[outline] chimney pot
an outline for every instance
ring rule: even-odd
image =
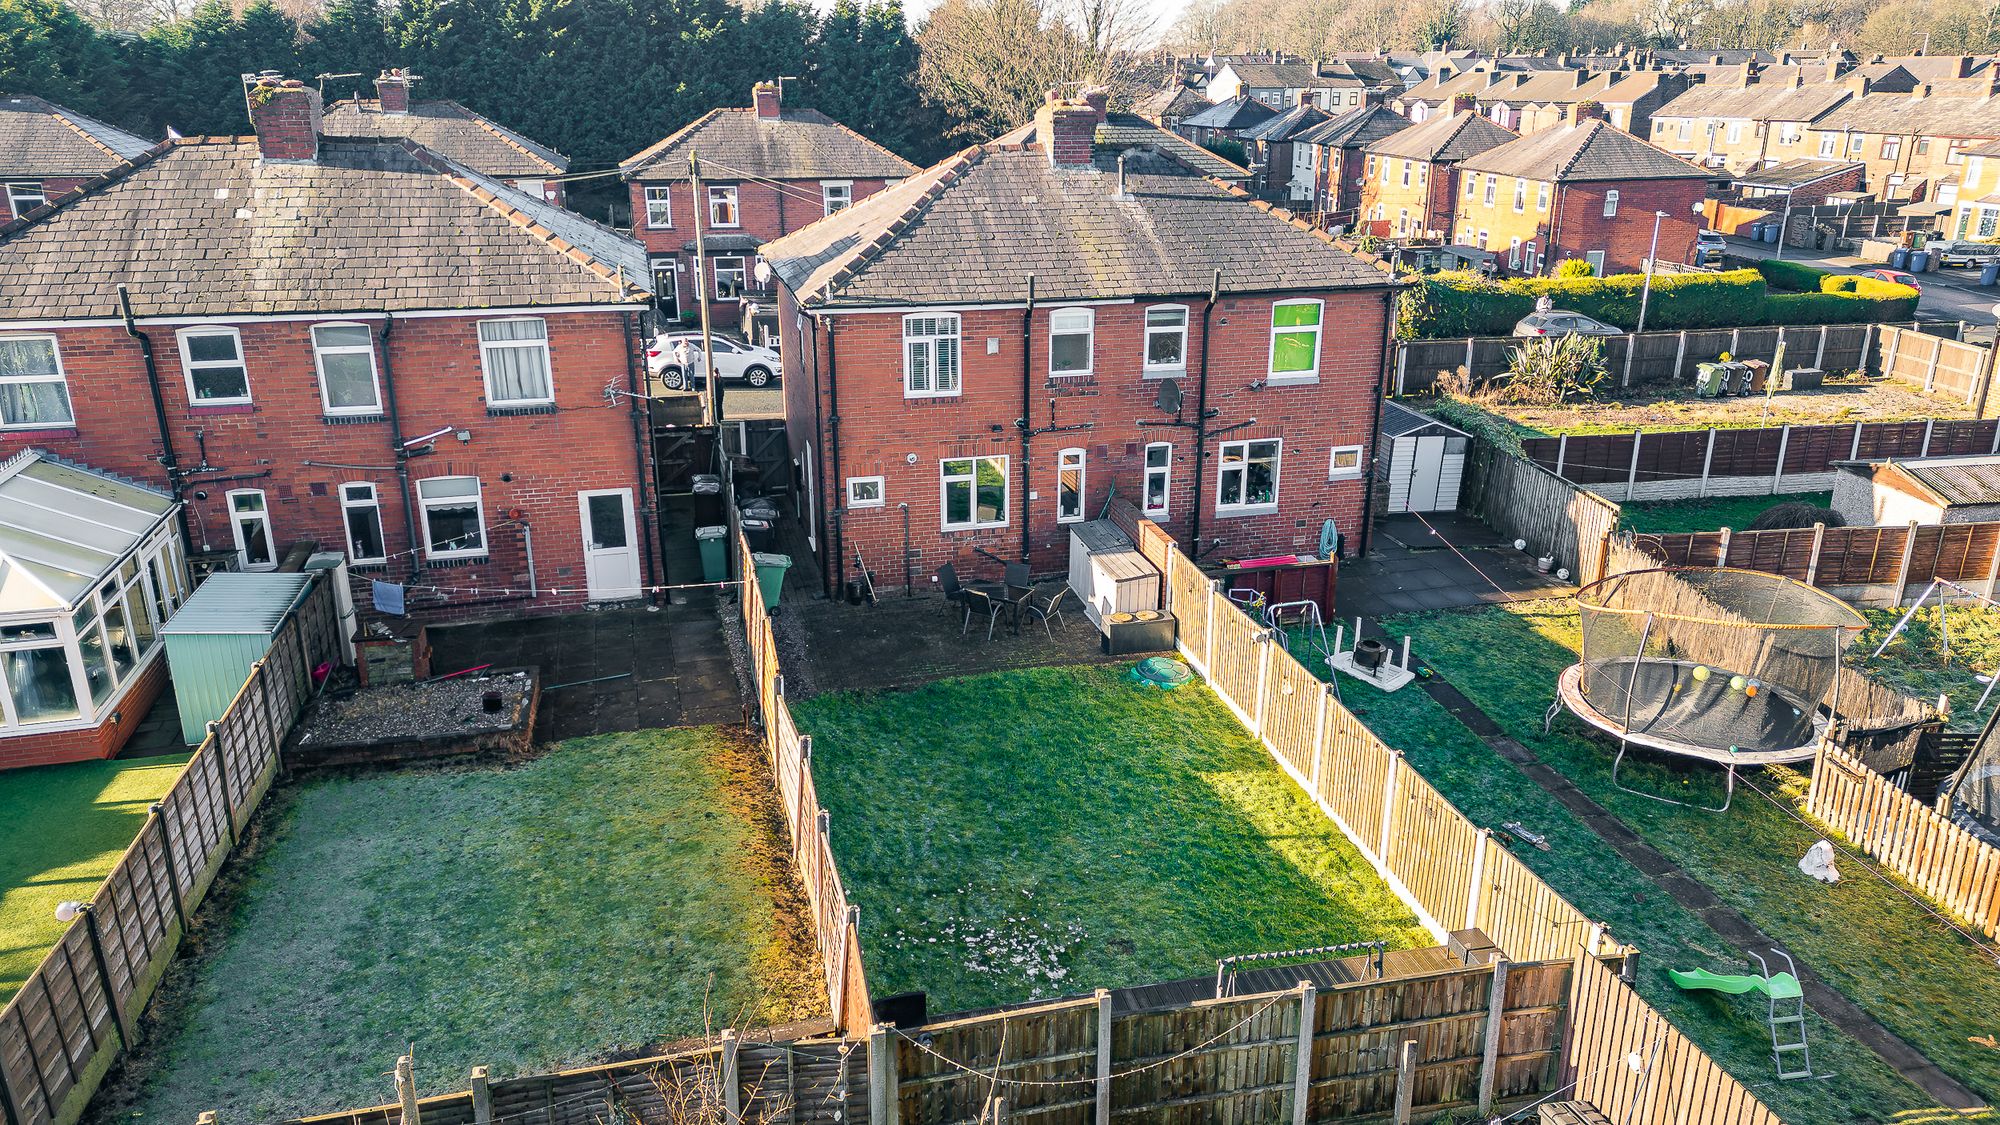
[[[782,94],[781,88],[776,82],[758,82],[753,87],[753,99],[756,117],[761,120],[774,120],[780,118]]]
[[[410,86],[419,79],[400,68],[392,68],[383,71],[375,80],[380,111],[389,114],[408,114],[410,107]]]
[[[319,139],[323,130],[321,97],[317,90],[295,79],[284,79],[276,71],[267,71],[254,75],[243,75],[246,102],[263,160],[283,162],[311,162],[317,158]]]
[[[1109,87],[1094,86],[1083,88],[1080,93],[1082,102],[1094,115],[1096,121],[1101,122],[1107,118],[1110,93]]]

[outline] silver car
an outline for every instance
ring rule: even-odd
[[[1523,338],[1560,336],[1574,334],[1593,336],[1617,336],[1626,335],[1623,330],[1577,312],[1562,310],[1536,311],[1514,325],[1513,336]]]
[[[1934,240],[1926,244],[1926,249],[1936,254],[1940,266],[1978,268],[2000,257],[2000,243],[1963,240]]]

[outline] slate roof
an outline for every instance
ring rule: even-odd
[[[0,318],[41,319],[113,315],[118,306],[117,284],[126,282],[139,315],[228,315],[382,310],[399,311],[644,302],[648,299],[646,254],[639,242],[447,161],[410,141],[325,140],[313,163],[262,163],[254,137],[179,140],[119,169],[23,221],[0,225]]]
[[[1268,142],[1285,142],[1294,139],[1298,133],[1329,119],[1329,114],[1310,103],[1301,103],[1251,128],[1241,131],[1238,135],[1241,139]]]
[[[1823,130],[1960,138],[2000,138],[2000,96],[1951,95],[1934,93],[1925,96],[1910,93],[1862,96],[1846,103],[1818,123]]]
[[[82,177],[99,175],[145,152],[153,143],[132,134],[32,95],[0,96],[0,176],[33,178]]]
[[[1735,176],[1733,184],[1760,187],[1799,188],[1855,168],[1865,168],[1864,162],[1831,159],[1798,158],[1775,165],[1747,170]]]
[[[1307,129],[1292,138],[1295,143],[1307,143],[1327,147],[1366,146],[1410,127],[1409,120],[1382,105],[1367,105],[1355,108]]]
[[[1270,107],[1248,95],[1238,95],[1182,120],[1183,127],[1240,130],[1256,125],[1277,115]]]
[[[561,174],[569,168],[569,157],[527,138],[455,102],[444,100],[414,101],[406,114],[382,113],[378,100],[349,98],[325,108],[323,129],[327,136],[381,138],[409,137],[435,153],[482,174],[505,178],[538,178]]]
[[[912,175],[916,166],[815,109],[782,109],[777,119],[759,119],[752,107],[715,108],[676,132],[621,163],[620,168],[627,178],[676,180],[687,178],[690,151],[715,164],[719,174],[743,174],[780,180],[833,178],[892,179]]]
[[[1228,181],[1251,179],[1251,171],[1169,130],[1160,128],[1145,120],[1132,115],[1113,113],[1096,130],[1097,143],[1118,148],[1148,146],[1158,148],[1205,175]]]
[[[1206,109],[1209,104],[1199,93],[1183,85],[1175,84],[1141,99],[1133,108],[1141,115],[1155,120],[1169,117],[1183,118]]]
[[[1710,173],[1629,134],[1602,120],[1588,120],[1538,132],[1490,149],[1461,163],[1462,170],[1516,176],[1551,182],[1588,182],[1693,178],[1710,179]]]
[[[1245,88],[1264,89],[1300,89],[1317,87],[1326,81],[1311,63],[1279,63],[1234,62],[1227,64]]]
[[[1517,140],[1516,134],[1471,110],[1449,115],[1435,115],[1421,124],[1413,125],[1368,146],[1367,150],[1370,154],[1435,162],[1462,161],[1493,148]]]
[[[1221,269],[1223,291],[1232,293],[1386,287],[1395,283],[1374,267],[1333,246],[1330,239],[1165,154],[1171,146],[1109,146],[1100,131],[1093,167],[1053,167],[1029,126],[968,150],[820,222],[762,247],[762,254],[785,284],[808,306],[889,307],[1019,301],[1032,274],[1041,300],[1192,294],[1208,290],[1215,270]],[[1119,154],[1126,155],[1127,200],[1116,198]]]
[[[1761,81],[1748,86],[1732,86],[1704,83],[1696,85],[1673,99],[1654,113],[1653,120],[1680,118],[1719,118],[1771,122],[1815,122],[1855,95],[1846,86],[1821,82],[1795,87],[1783,82],[1769,83]]]
[[[2000,503],[2000,459],[1987,454],[1950,457],[1897,460],[1865,464],[1867,468],[1877,471],[1885,469],[1903,476],[1929,492],[1945,506]]]

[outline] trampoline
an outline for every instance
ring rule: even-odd
[[[1716,812],[1729,808],[1738,769],[1811,759],[1828,723],[1819,705],[1836,691],[1841,652],[1867,625],[1854,609],[1819,590],[1777,575],[1725,568],[1666,568],[1615,575],[1586,587],[1577,594],[1582,632],[1582,660],[1562,673],[1544,724],[1546,731],[1563,708],[1620,742],[1611,778],[1623,790],[1671,804],[1687,803],[1629,787],[1618,778],[1631,748],[1723,766],[1726,796]]]

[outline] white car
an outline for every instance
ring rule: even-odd
[[[1926,249],[1932,251],[1942,266],[1978,268],[1995,259],[2000,257],[2000,242],[1962,240],[1934,240],[1926,244]]]
[[[699,332],[678,331],[658,335],[647,350],[648,371],[670,390],[690,389],[705,382],[707,366],[702,357],[702,337]],[[716,356],[716,370],[724,381],[742,381],[753,387],[763,387],[779,377],[781,358],[777,351],[718,333],[711,333]]]

